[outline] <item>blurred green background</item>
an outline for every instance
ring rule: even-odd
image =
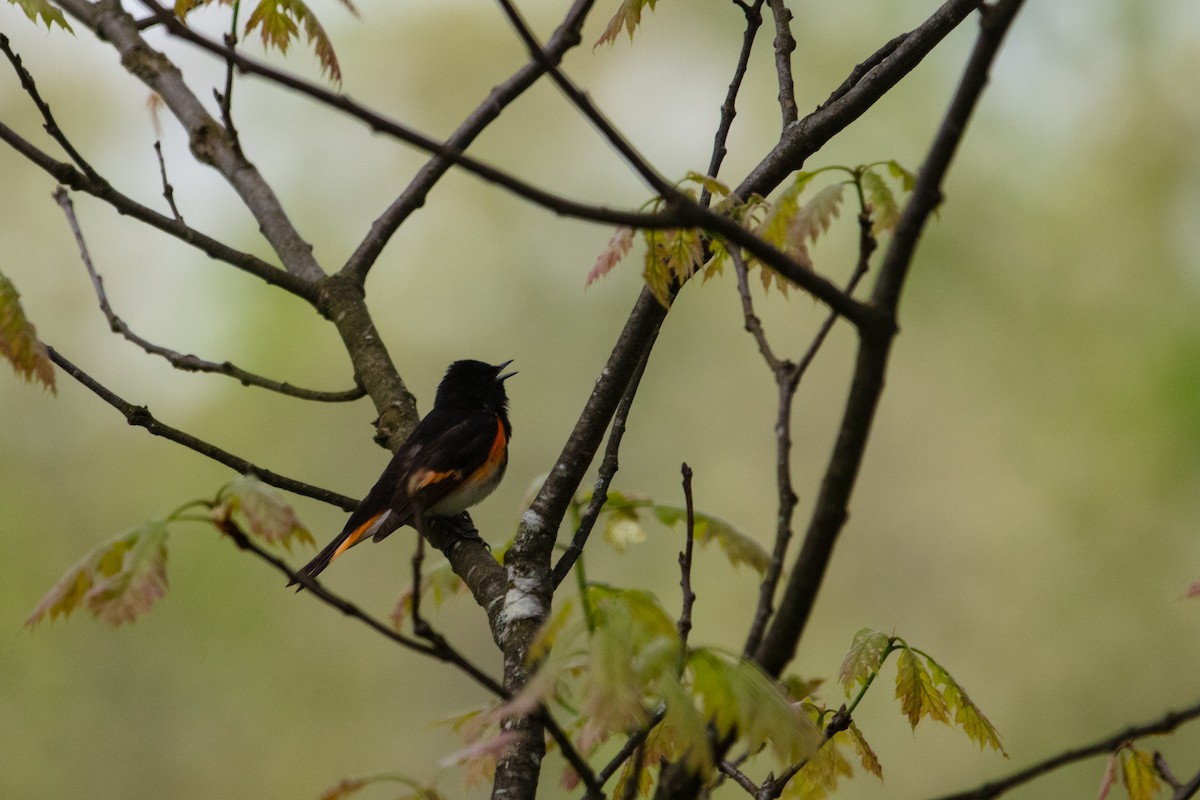
[[[912,733],[891,696],[891,671],[856,716],[884,764],[886,783],[859,776],[839,798],[919,798],[963,788],[1199,698],[1200,602],[1182,596],[1200,574],[1200,258],[1200,15],[1185,1],[1098,0],[1087,4],[1030,3],[1016,23],[946,186],[947,203],[924,237],[902,307],[902,330],[849,521],[794,669],[806,676],[833,676],[854,632],[865,625],[896,632],[939,658],[1003,732],[1011,760],[977,749],[961,733],[927,722]],[[170,594],[147,617],[115,631],[83,614],[29,631],[21,623],[58,576],[98,541],[215,490],[234,476],[200,456],[143,433],[62,374],[57,398],[22,382],[0,370],[0,794],[5,797],[200,798],[314,797],[343,777],[388,772],[435,776],[450,795],[463,795],[460,773],[437,762],[460,744],[444,726],[429,725],[486,699],[469,680],[388,644],[307,596],[285,591],[279,576],[200,525],[177,527],[171,539]],[[515,436],[507,481],[474,517],[495,543],[511,535],[525,488],[551,465],[640,286],[637,256],[585,292],[584,278],[612,230],[557,218],[464,175],[448,176],[386,251],[367,284],[375,321],[424,412],[445,364],[456,358],[516,359],[512,395]],[[41,336],[118,393],[171,423],[271,469],[358,496],[387,461],[371,439],[369,402],[324,407],[241,387],[223,378],[179,373],[108,333],[47,175],[0,148],[2,270],[17,286]],[[615,487],[679,503],[678,463],[692,464],[698,505],[768,542],[774,519],[771,379],[741,325],[732,276],[686,287],[666,325],[632,416]],[[314,388],[348,388],[352,375],[335,335],[306,306],[79,196],[79,217],[115,308],[140,335],[168,346]],[[490,2],[364,3],[360,22],[332,3],[313,4],[337,44],[348,94],[423,131],[442,137],[526,56]],[[665,175],[703,169],[740,37],[741,13],[727,0],[663,1],[631,45],[573,51],[565,66]],[[339,266],[425,158],[293,96],[246,78],[235,89],[242,141],[328,269]],[[89,34],[46,33],[2,3],[0,21],[73,141],[119,189],[162,209],[146,93]],[[538,85],[484,135],[472,152],[516,174],[570,196],[619,207],[639,206],[647,192],[550,85]],[[971,20],[809,167],[894,158],[915,169],[945,107],[977,26]],[[796,80],[802,111],[816,106],[866,54],[931,13],[935,2],[820,3],[796,4]],[[854,337],[839,326],[797,397],[796,474],[803,528],[843,401]],[[164,119],[163,144],[179,207],[189,224],[267,257],[252,220],[217,176],[191,162],[180,128]],[[739,647],[752,607],[754,576],[702,551],[693,642]],[[756,49],[721,177],[736,183],[778,136],[768,22]],[[410,538],[399,536],[340,561],[328,584],[383,616],[406,585]],[[588,560],[592,578],[654,589],[677,610],[677,533],[655,529],[649,542],[622,557],[598,543]],[[823,313],[802,295],[759,304],[778,350],[798,356]],[[499,670],[482,615],[463,599],[439,610],[436,621],[471,658]],[[1015,798],[1093,797],[1103,764],[1092,759],[1011,794]],[[0,71],[0,118],[55,153],[8,66]],[[853,219],[848,213],[816,255],[819,268],[838,276],[852,265]],[[219,63],[171,41],[169,48],[202,98],[223,79]],[[1200,725],[1154,742],[1184,776],[1199,769]],[[295,508],[322,542],[342,525],[342,512],[299,498]],[[565,3],[523,4],[542,36],[556,24]],[[593,42],[617,3],[604,2],[584,33]],[[285,66],[315,75],[313,59],[299,49]],[[226,17],[206,10],[195,23],[216,32]],[[556,797],[557,759],[543,794]]]

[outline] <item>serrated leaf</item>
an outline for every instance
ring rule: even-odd
[[[953,714],[954,722],[960,726],[970,739],[978,744],[982,750],[986,745],[1008,757],[997,730],[994,726],[971,699],[961,685],[939,664],[931,659],[927,659],[934,684],[943,687],[942,696],[949,712]]]
[[[37,381],[56,394],[54,369],[46,346],[37,338],[35,326],[27,319],[19,300],[20,296],[15,287],[7,277],[0,273],[0,356],[9,361],[19,376],[28,382]]]
[[[873,222],[872,229],[875,234],[893,230],[900,219],[900,211],[893,193],[881,176],[872,169],[865,169],[861,178],[866,201],[870,207]]]
[[[786,239],[790,247],[802,245],[807,241],[814,242],[831,227],[833,222],[839,215],[844,196],[845,182],[839,182],[825,187],[816,193],[809,201],[799,208],[796,214],[788,221]]]
[[[642,10],[647,7],[653,11],[657,0],[622,0],[621,4],[601,35],[594,45],[593,49],[604,43],[614,44],[622,29],[627,30],[631,42],[635,30],[640,23]]]
[[[877,672],[892,642],[891,637],[884,633],[870,628],[863,628],[856,633],[849,649],[841,662],[838,679],[848,697],[855,686],[865,683],[872,673]]]
[[[588,273],[585,284],[585,288],[600,278],[608,274],[628,253],[632,247],[633,239],[633,229],[626,227],[618,227],[606,246],[599,255],[593,267]]]
[[[879,780],[883,781],[882,766],[876,755],[855,723],[852,720],[845,733],[859,756],[864,770],[876,776]]]
[[[935,686],[928,670],[923,661],[910,648],[906,646],[901,648],[897,664],[896,696],[901,702],[902,709],[913,729],[925,715],[936,721],[949,723],[949,717],[945,702]]]
[[[764,575],[770,564],[771,557],[768,551],[758,542],[726,521],[714,516],[694,511],[694,540],[703,546],[713,542],[717,543],[732,565],[746,564],[760,575]],[[652,511],[662,523],[668,526],[681,528],[686,525],[686,508],[661,504],[655,504]]]
[[[218,503],[210,512],[214,520],[228,519],[232,516],[239,516],[245,521],[250,533],[271,545],[281,545],[289,550],[293,542],[315,546],[315,540],[280,493],[250,473],[223,487],[218,494]]]
[[[26,621],[26,625],[33,626],[48,615],[52,621],[61,615],[65,617],[80,606],[86,607],[94,616],[115,626],[132,621],[150,609],[166,593],[167,527],[162,521],[150,521],[95,548],[69,570],[43,598]]]
[[[9,0],[10,4],[17,5],[26,15],[30,20],[36,24],[41,20],[49,31],[53,25],[57,25],[68,32],[74,33],[62,11],[47,0]]]
[[[1124,785],[1130,800],[1153,800],[1160,788],[1159,776],[1151,754],[1128,745],[1122,752],[1121,757],[1122,776]]]
[[[274,47],[285,55],[292,42],[298,38],[301,26],[320,63],[322,75],[327,73],[332,82],[341,83],[342,74],[332,43],[323,27],[303,0],[260,0],[247,19],[243,35],[248,35],[257,28],[264,45],[267,49]],[[354,7],[346,0],[342,3],[353,11]]]

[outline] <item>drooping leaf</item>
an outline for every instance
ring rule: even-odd
[[[80,606],[86,607],[93,615],[115,626],[132,621],[150,609],[166,593],[167,527],[162,521],[150,521],[95,548],[69,570],[44,597],[26,621],[26,625],[33,626],[47,616],[52,620],[61,615],[65,617]]]
[[[689,171],[686,175],[685,180],[697,184],[714,196],[720,198],[725,198],[730,196],[731,192],[730,188],[722,182],[714,178],[695,171]]]
[[[694,536],[697,543],[705,545],[715,541],[732,565],[745,564],[764,576],[770,565],[771,557],[768,551],[758,542],[729,523],[717,517],[699,512],[694,512]],[[686,524],[686,508],[661,504],[654,504],[653,510],[658,519],[667,526],[682,529]]]
[[[43,22],[49,30],[52,26],[57,25],[68,32],[74,33],[62,11],[47,0],[9,0],[10,4],[17,5],[33,23]]]
[[[1106,800],[1112,788],[1115,784],[1118,778],[1120,750],[1110,754],[1107,758],[1101,784],[1098,795],[1097,800]]]
[[[782,686],[789,697],[794,701],[801,701],[815,696],[817,689],[824,684],[824,678],[817,678],[805,679],[795,675],[786,675],[782,681]]]
[[[838,679],[848,697],[856,686],[865,683],[872,673],[877,672],[892,643],[891,637],[884,633],[870,628],[863,628],[855,634],[850,648],[844,657],[840,666]]]
[[[824,744],[787,785],[782,796],[788,800],[823,800],[836,792],[839,780],[853,776],[853,769],[837,745],[843,734],[839,734]]]
[[[887,164],[889,172],[893,177],[901,181],[902,190],[906,193],[912,192],[915,186],[917,176],[894,160],[889,160]]]
[[[1153,800],[1160,789],[1160,781],[1152,754],[1128,745],[1121,752],[1121,765],[1123,782],[1130,800]]]
[[[278,491],[251,474],[247,474],[224,487],[218,494],[218,502],[210,512],[213,520],[226,520],[233,516],[242,517],[251,533],[271,545],[281,545],[289,550],[293,542],[315,545],[313,537]]]
[[[953,714],[954,722],[958,724],[973,742],[977,743],[981,749],[986,746],[1001,753],[1007,757],[1007,752],[1003,746],[999,732],[971,699],[963,688],[941,665],[931,659],[927,659],[933,681],[937,685],[942,687],[942,696],[949,712]]]
[[[863,769],[874,775],[882,781],[883,777],[882,766],[877,756],[866,740],[861,731],[853,721],[845,732],[859,756]]]
[[[689,693],[678,681],[668,680],[663,682],[661,693],[665,708],[663,720],[652,731],[645,744],[645,763],[652,764],[664,759],[683,762],[689,769],[700,775],[707,775],[714,767],[713,755],[705,721]]]
[[[244,30],[245,36],[257,29],[264,45],[268,49],[274,47],[285,55],[293,41],[298,39],[301,26],[321,66],[321,74],[327,74],[332,82],[340,83],[342,77],[339,64],[331,41],[323,27],[303,0],[260,0],[247,19]],[[346,0],[342,0],[344,5],[354,12],[354,7]]]
[[[929,671],[922,659],[906,646],[901,648],[897,664],[896,696],[901,702],[902,709],[914,729],[922,717],[927,716],[936,721],[949,723],[949,717],[945,702],[935,686]]]
[[[622,29],[627,31],[631,41],[635,30],[641,21],[642,10],[647,7],[653,12],[657,0],[623,0],[598,40],[594,43],[593,48],[605,43],[613,45]]]
[[[600,253],[593,267],[587,276],[585,288],[600,278],[608,274],[628,253],[632,246],[633,240],[633,229],[623,226],[616,229],[605,248]]]
[[[769,744],[781,763],[789,764],[814,756],[822,740],[821,734],[797,704],[793,704],[782,689],[752,662],[745,659],[731,659],[712,650],[702,648],[691,651],[688,658],[688,667],[692,676],[693,690],[701,702],[701,708],[722,736],[735,732],[751,752]]]
[[[0,273],[0,356],[9,361],[19,376],[28,382],[37,381],[54,393],[56,389],[53,365],[46,347],[37,337],[35,326],[26,318],[15,287],[7,277]]]
[[[866,200],[870,208],[873,221],[872,230],[876,234],[894,229],[900,217],[900,211],[893,193],[891,189],[879,174],[872,169],[866,169],[862,174],[862,184]]]

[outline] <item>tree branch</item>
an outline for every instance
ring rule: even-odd
[[[743,39],[735,69],[724,100],[720,109],[720,119],[714,138],[714,143],[707,174],[716,179],[727,152],[727,141],[736,113],[736,100],[741,88],[747,70],[752,49],[762,22],[761,8],[766,0],[755,0],[753,6],[738,2],[746,21]],[[703,188],[700,201],[707,208],[710,200],[708,189]]]
[[[782,125],[784,129],[793,124],[799,119],[792,70],[791,57],[796,47],[796,42],[791,32],[792,13],[787,7],[784,0],[769,0],[776,28],[776,36],[774,42],[776,72],[779,85],[778,99],[782,117]]]
[[[355,499],[283,476],[260,467],[198,438],[158,421],[145,406],[136,406],[126,401],[101,384],[66,358],[51,346],[47,345],[47,350],[52,360],[69,375],[122,414],[130,425],[144,428],[153,435],[166,438],[226,466],[240,474],[252,473],[268,484],[293,493],[319,500],[349,511],[353,510],[359,502]]]
[[[1020,770],[1006,777],[983,785],[975,789],[944,796],[937,800],[989,800],[1062,767],[1088,758],[1111,753],[1123,743],[1151,735],[1168,733],[1185,723],[1200,718],[1200,702],[1178,711],[1171,711],[1156,720],[1132,726],[1090,744],[1070,749]]]
[[[127,324],[111,309],[102,280],[92,261],[81,229],[75,214],[73,204],[66,190],[59,186],[54,190],[54,198],[63,210],[79,248],[81,259],[89,275],[98,299],[99,305],[109,324],[110,329],[149,354],[162,356],[174,367],[183,371],[215,373],[235,378],[244,385],[260,387],[282,394],[302,399],[325,402],[342,402],[356,400],[366,395],[361,387],[339,392],[330,392],[306,389],[265,378],[242,369],[227,361],[219,364],[201,359],[193,355],[185,355],[152,343],[133,332]]]
[[[816,599],[834,545],[848,515],[847,509],[882,390],[893,334],[872,335],[860,330],[859,351],[843,418],[802,547],[776,613],[755,656],[769,674],[777,676],[793,656]],[[903,281],[909,270],[922,229],[941,198],[940,186],[986,83],[991,64],[1023,0],[1002,0],[987,14],[955,95],[934,139],[884,259],[872,297],[872,305],[894,319]]]

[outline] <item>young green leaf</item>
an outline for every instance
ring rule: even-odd
[[[752,662],[745,659],[731,659],[712,650],[701,648],[689,653],[688,664],[692,677],[693,689],[711,723],[723,736],[735,732],[751,752],[769,744],[781,763],[788,764],[811,758],[817,753],[822,741],[821,733],[797,704],[793,704],[781,688]]]
[[[657,0],[623,0],[614,15],[610,20],[601,36],[593,45],[593,49],[604,43],[614,44],[622,28],[626,30],[631,41],[635,30],[640,23],[642,10],[646,7],[653,11]]]
[[[953,714],[954,722],[961,726],[970,739],[978,744],[982,750],[986,745],[1008,757],[998,731],[967,694],[960,684],[939,664],[930,658],[926,658],[935,684],[943,687],[942,696],[949,712]]]
[[[289,550],[293,541],[315,546],[315,540],[279,492],[250,473],[222,488],[218,495],[218,502],[210,512],[213,520],[227,520],[234,515],[242,517],[249,527],[249,532],[268,543],[281,545]]]
[[[67,616],[78,607],[84,606],[95,616],[115,626],[132,621],[150,609],[166,593],[167,527],[163,521],[150,521],[95,548],[69,570],[44,597],[26,621],[26,625],[33,626],[48,615],[52,621],[60,615]]]
[[[604,540],[619,553],[624,553],[629,546],[640,544],[646,541],[647,535],[638,518],[637,513],[613,513],[608,516],[603,532]]]
[[[731,191],[727,185],[720,181],[714,178],[695,171],[689,171],[686,175],[685,180],[696,184],[707,190],[711,195],[721,198],[730,197]]]
[[[789,245],[794,246],[808,241],[815,242],[820,235],[828,231],[834,221],[839,215],[844,196],[845,182],[839,182],[825,187],[815,194],[807,203],[800,207],[794,217],[788,221],[787,238]]]
[[[62,11],[47,0],[9,0],[10,4],[17,5],[35,25],[40,21],[44,22],[48,31],[54,24],[73,34],[73,32]]]
[[[19,300],[19,294],[10,280],[0,272],[0,356],[9,361],[20,377],[27,381],[38,381],[52,392],[56,393],[54,368],[45,345],[37,338],[35,326],[27,320]]]
[[[892,638],[879,631],[864,627],[855,634],[850,648],[844,657],[840,666],[838,679],[848,697],[856,686],[864,684],[872,674],[878,671],[885,656],[892,644]]]
[[[715,541],[732,565],[746,564],[760,575],[764,575],[770,566],[771,556],[761,544],[729,523],[717,517],[702,513],[694,512],[694,535],[696,542],[703,546]],[[686,508],[661,504],[653,504],[653,512],[662,523],[672,528],[680,528],[686,524]]]
[[[782,796],[787,800],[823,800],[834,793],[841,778],[853,777],[853,769],[836,743],[843,737],[839,734],[823,745],[786,786]]]
[[[1152,800],[1161,788],[1159,777],[1152,755],[1129,744],[1122,750],[1121,763],[1123,782],[1130,800]]]
[[[897,664],[896,696],[901,702],[902,709],[914,729],[922,717],[927,716],[934,720],[948,724],[950,720],[944,699],[935,686],[928,670],[923,661],[908,647],[901,648]]]
[[[901,181],[902,190],[906,193],[912,192],[915,186],[916,180],[916,175],[902,166],[896,160],[889,160],[887,164],[889,172],[893,177]]]
[[[876,234],[894,229],[900,217],[900,211],[893,193],[881,176],[872,169],[865,169],[862,174],[861,180],[866,200],[870,207],[873,220],[872,231]]]

